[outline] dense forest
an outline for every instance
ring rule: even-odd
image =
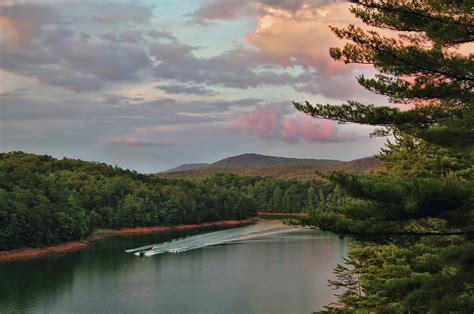
[[[270,177],[261,177],[236,175],[229,173],[218,173],[212,177],[194,181],[195,182],[201,182],[213,186],[219,186],[231,191],[244,194],[251,198],[257,205],[258,211],[279,212],[295,213],[310,210],[325,202],[330,198],[336,185],[329,183],[323,183],[319,180],[312,181],[308,181],[281,179],[277,179]]]
[[[0,250],[22,247],[36,247],[81,238],[98,228],[114,228],[159,225],[171,225],[231,219],[241,219],[253,216],[259,211],[280,211],[297,212],[313,206],[328,195],[332,185],[322,185],[318,182],[306,182],[257,177],[245,177],[228,174],[218,174],[209,178],[191,181],[166,179],[153,175],[146,175],[105,164],[64,158],[59,161],[49,156],[12,152],[0,154]]]
[[[316,118],[330,119],[344,123],[357,123],[378,127],[372,135],[379,136],[392,135],[380,155],[385,167],[385,172],[367,174],[333,173],[327,176],[342,191],[341,197],[325,204],[325,211],[315,210],[305,223],[354,238],[345,264],[338,265],[335,272],[337,278],[329,283],[338,292],[339,302],[336,306],[327,306],[325,312],[424,313],[474,313],[474,305],[474,65],[472,51],[464,45],[474,41],[474,24],[471,1],[391,1],[353,0],[352,13],[370,27],[370,30],[352,25],[345,28],[333,28],[335,34],[346,42],[344,48],[331,48],[330,53],[334,59],[349,63],[373,65],[379,72],[374,78],[360,76],[356,79],[365,88],[375,93],[386,96],[399,106],[383,106],[367,105],[352,101],[343,105],[295,103],[296,108]]]

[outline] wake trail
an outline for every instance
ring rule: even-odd
[[[126,250],[127,253],[134,253],[135,255],[150,256],[165,253],[179,253],[201,248],[223,244],[249,240],[254,239],[267,237],[275,235],[299,231],[303,228],[290,227],[280,222],[263,222],[254,225],[243,227],[211,232],[199,235],[191,236],[174,240],[159,244],[148,245]]]

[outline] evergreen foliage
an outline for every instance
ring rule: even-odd
[[[343,308],[328,306],[327,311],[361,310],[379,312],[426,312],[437,313],[474,311],[474,141],[474,66],[472,51],[468,54],[462,51],[463,46],[474,41],[474,26],[471,1],[420,0],[416,1],[356,0],[351,11],[367,25],[381,29],[384,33],[352,26],[342,29],[332,28],[337,36],[348,41],[344,48],[332,48],[330,53],[333,58],[348,63],[372,64],[379,72],[374,78],[358,77],[358,82],[372,92],[389,97],[392,102],[411,105],[407,111],[398,107],[367,105],[352,101],[340,106],[327,104],[294,103],[296,108],[316,118],[332,119],[344,123],[359,123],[379,127],[373,135],[393,135],[379,156],[385,163],[386,173],[360,174],[333,173],[327,177],[347,193],[326,205],[327,211],[314,211],[306,223],[355,238],[346,266],[339,266],[336,270],[337,280],[331,281],[332,287],[349,289],[338,297]],[[354,293],[354,277],[363,291],[359,294]]]

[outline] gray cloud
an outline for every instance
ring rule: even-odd
[[[0,96],[0,111],[2,118],[0,132],[1,150],[9,150],[20,149],[34,152],[72,156],[80,158],[100,160],[133,167],[142,171],[163,168],[156,161],[163,157],[164,151],[183,154],[196,141],[201,141],[210,135],[223,131],[219,124],[225,125],[239,110],[248,110],[262,101],[255,99],[204,101],[179,101],[169,98],[161,98],[151,101],[136,101],[131,98],[111,94],[97,99],[81,97],[70,97],[47,100],[18,93],[5,93]],[[146,152],[146,157],[137,168],[136,160],[138,152]],[[127,163],[127,156],[136,162]],[[177,160],[168,156],[168,162]]]
[[[81,71],[95,76],[99,78],[110,80],[118,80],[134,78],[134,74],[139,70],[150,66],[150,61],[146,53],[142,47],[136,45],[126,44],[119,44],[97,41],[93,39],[82,39],[72,38],[66,42],[53,48],[56,55],[62,58],[66,67],[76,71]]]
[[[172,40],[176,40],[176,38],[171,32],[167,31],[161,31],[153,29],[154,30],[148,30],[146,34],[150,37],[154,39],[157,39],[164,38]]]
[[[159,62],[153,69],[156,76],[162,79],[170,79],[182,82],[191,82],[201,84],[221,85],[226,87],[243,88],[255,87],[265,85],[288,85],[305,82],[306,75],[294,76],[287,73],[278,73],[275,71],[269,71],[275,66],[267,62],[264,57],[258,51],[239,47],[208,59],[197,57],[192,53],[197,48],[177,42],[171,42],[169,43],[159,43],[154,45],[150,50],[150,54]],[[266,68],[266,70],[259,70],[259,68]]]
[[[37,79],[46,84],[63,87],[76,92],[100,89],[110,81],[134,80],[138,71],[146,68],[150,65],[150,61],[143,47],[135,44],[139,35],[133,31],[119,33],[115,42],[86,34],[74,32],[71,25],[58,10],[47,6],[35,5],[34,9],[27,5],[2,7],[2,17],[8,19],[16,28],[12,36],[16,36],[21,44],[17,44],[9,38],[4,38],[2,42],[2,56],[0,60],[0,68],[9,71]]]
[[[307,65],[305,73],[291,76],[283,67],[277,65],[263,51],[237,46],[230,50],[209,58],[196,56],[199,48],[179,42],[170,32],[154,29],[146,31],[131,29],[114,32],[106,32],[97,36],[75,31],[71,19],[67,19],[65,13],[46,6],[36,5],[38,16],[28,11],[32,6],[10,6],[2,10],[2,16],[7,17],[19,26],[16,33],[22,40],[22,45],[5,45],[0,62],[0,68],[12,72],[37,79],[42,83],[80,92],[98,90],[116,81],[138,81],[139,71],[146,70],[157,78],[163,80],[173,80],[182,84],[215,85],[243,89],[267,85],[284,86],[293,86],[299,91],[321,94],[328,97],[333,97],[337,94],[349,95],[349,87],[338,91],[339,77],[320,78]],[[228,10],[236,10],[247,1],[214,1],[203,3],[202,10],[210,6],[214,8],[208,17],[218,17],[220,12],[225,16],[233,16],[234,13],[224,13]],[[215,95],[207,87],[168,85],[161,89],[169,93],[182,93],[202,95]],[[293,10],[309,1],[278,1],[271,4]],[[99,5],[102,11],[119,12],[128,9],[128,4],[108,7]],[[132,12],[145,12],[150,9],[142,7]],[[150,12],[135,20],[145,21]],[[311,3],[325,3],[325,1],[315,1]],[[168,39],[163,43],[158,39]],[[33,31],[34,41],[30,38]]]
[[[110,32],[104,33],[99,38],[103,39],[118,43],[125,43],[138,44],[144,42],[145,40],[140,31],[134,30],[128,30],[117,34],[117,33]]]
[[[271,7],[285,10],[291,12],[295,12],[305,6],[312,8],[326,5],[331,3],[340,2],[347,2],[347,0],[259,0],[259,2],[266,5]]]
[[[108,141],[113,144],[123,145],[140,146],[171,146],[176,145],[179,143],[174,141],[166,140],[148,140],[140,138],[136,138],[132,136],[114,136],[110,138],[109,137]]]
[[[3,22],[3,30],[9,41],[2,44],[9,45],[20,46],[27,42],[41,30],[43,26],[50,24],[63,26],[67,23],[67,19],[61,15],[59,10],[53,6],[31,3],[18,3],[20,4],[0,6],[0,18]]]
[[[192,18],[188,21],[191,23],[203,25],[207,25],[209,20],[234,20],[239,18],[243,15],[248,15],[252,12],[256,12],[256,2],[251,0],[241,0],[237,1],[231,0],[222,0],[218,1],[214,0],[206,0],[200,7],[193,12],[185,16]]]
[[[152,11],[153,7],[151,6],[143,6],[132,3],[133,2],[128,3],[124,2],[120,3],[106,2],[99,6],[100,14],[94,17],[94,21],[99,23],[106,24],[138,23],[142,24],[147,23],[154,15]]]
[[[312,94],[319,94],[329,98],[344,99],[349,99],[364,91],[358,84],[354,76],[344,75],[335,75],[331,76],[325,75],[324,76],[313,73],[306,83],[296,86],[295,85],[295,90]]]
[[[202,86],[193,86],[173,85],[158,85],[160,86],[156,86],[156,88],[164,91],[168,94],[180,94],[203,95],[214,96],[219,94],[214,91],[206,88]]]
[[[191,19],[187,22],[204,26],[209,24],[209,21],[220,20],[236,20],[245,16],[250,17],[257,15],[262,8],[258,5],[261,4],[276,9],[284,10],[293,13],[305,6],[312,8],[325,5],[336,2],[343,2],[347,0],[257,0],[205,0],[199,8],[185,16]],[[264,9],[266,14],[270,14],[272,13]]]
[[[342,100],[355,100],[363,102],[369,102],[384,105],[388,104],[386,97],[376,94],[370,93],[358,83],[356,77],[361,73],[361,69],[355,66],[347,65],[350,70],[348,72],[341,75],[323,75],[315,71],[308,71],[304,74],[307,76],[305,83],[293,85],[295,90],[315,95],[321,95],[327,98]],[[370,76],[374,74],[373,69],[365,69],[365,75]]]
[[[118,125],[132,127],[161,124],[187,124],[217,121],[225,121],[241,110],[247,110],[262,102],[262,100],[250,98],[235,100],[218,100],[208,101],[202,100],[180,101],[170,98],[160,98],[150,101],[141,101],[131,97],[125,97],[112,94],[94,99],[79,97],[70,97],[58,99],[43,99],[18,93],[5,93],[0,95],[0,108],[2,115],[9,118],[1,122],[7,124],[11,121],[18,123],[31,123],[48,130],[50,126],[40,121],[53,118],[57,120],[98,122],[105,121]]]

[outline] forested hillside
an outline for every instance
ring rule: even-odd
[[[218,174],[210,178],[192,181],[164,179],[153,175],[145,175],[105,164],[64,158],[60,160],[51,157],[17,152],[0,154],[0,250],[22,247],[37,247],[80,238],[89,234],[96,228],[114,228],[159,225],[171,225],[230,219],[242,219],[256,214],[257,211],[282,211],[297,212],[314,205],[326,196],[331,188],[318,182],[305,182],[255,177],[244,177],[227,174]]]
[[[204,167],[208,166],[210,164],[204,163],[191,163],[189,164],[183,164],[179,166],[172,168],[162,172],[163,173],[169,173],[176,172],[187,171]]]
[[[228,173],[218,173],[212,177],[196,181],[220,187],[243,194],[251,198],[256,204],[259,211],[280,212],[295,213],[313,209],[330,198],[334,189],[335,185],[330,183],[324,183],[321,181],[305,181],[297,180],[277,179],[270,177],[244,176],[236,175]]]
[[[229,157],[218,161],[212,164],[212,167],[224,169],[237,169],[244,168],[244,169],[260,167],[287,166],[334,166],[343,163],[343,161],[323,159],[311,159],[291,158],[271,156],[251,153],[250,153]]]
[[[257,213],[256,203],[244,194],[204,182],[194,183],[187,181],[173,181],[130,171],[104,164],[68,159],[57,160],[51,157],[15,152],[0,154],[0,249],[8,249],[29,246],[35,247],[80,238],[90,233],[96,228],[112,228],[157,225],[170,225],[229,219],[242,219]]]

